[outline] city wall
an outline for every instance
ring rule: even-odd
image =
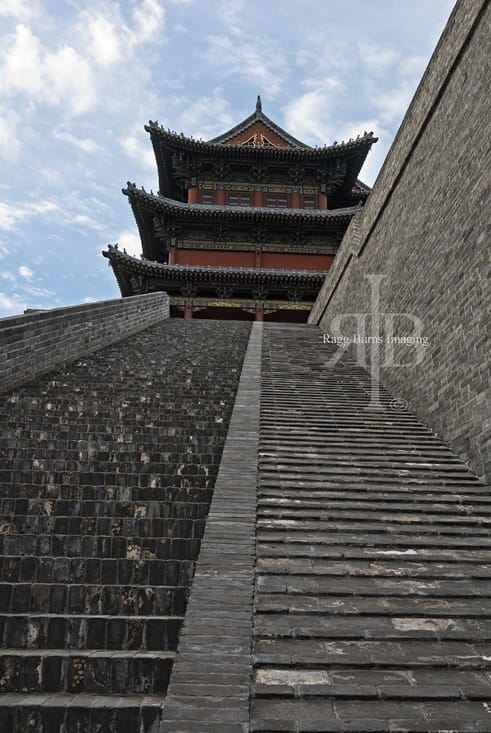
[[[334,319],[348,313],[370,313],[373,295],[367,274],[383,275],[380,285],[381,382],[397,397],[407,401],[409,409],[437,433],[478,474],[490,478],[489,427],[490,380],[488,323],[489,315],[489,220],[490,122],[489,71],[491,18],[488,0],[459,0],[428,66],[363,211],[355,217],[344,238],[334,263],[309,318],[330,333]],[[410,364],[403,367],[387,366],[385,349],[391,323],[383,313],[408,313],[411,317],[396,317],[393,328],[410,334],[414,325],[422,324],[422,333],[429,343],[419,364],[416,347],[398,347],[396,357]],[[343,323],[348,334],[362,321],[353,318]]]

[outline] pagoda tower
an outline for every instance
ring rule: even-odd
[[[129,182],[123,192],[128,198],[140,233],[143,254],[141,259],[133,258],[112,245],[103,253],[112,266],[123,297],[160,290],[169,293],[172,315],[186,317],[305,322],[351,219],[364,203],[370,189],[358,180],[358,174],[375,139],[372,132],[340,144],[313,148],[294,138],[265,115],[258,96],[255,112],[230,130],[207,142],[175,133],[152,121],[145,127],[150,135],[158,167],[159,193],[148,192]]]

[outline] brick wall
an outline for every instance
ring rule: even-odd
[[[490,10],[488,0],[459,0],[420,84],[364,210],[349,227],[329,275],[309,318],[328,332],[336,315],[370,311],[370,287],[366,274],[381,274],[380,311],[409,313],[421,320],[429,343],[422,363],[399,368],[386,366],[381,368],[381,381],[456,451],[479,475],[490,477],[491,463],[485,446],[490,434],[486,428],[491,382],[487,361],[486,314],[489,310],[489,207],[486,202],[486,183],[490,166],[490,114],[487,71],[490,52]],[[412,353],[406,348],[406,361],[414,361],[415,348]],[[382,339],[388,335],[383,329],[387,322],[382,318]]]
[[[31,313],[0,320],[0,390],[11,388],[50,370],[57,365],[65,363],[122,339],[164,319],[169,317],[169,303],[167,293],[153,293],[125,299],[119,299]]]

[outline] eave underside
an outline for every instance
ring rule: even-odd
[[[267,300],[272,298],[288,300],[294,296],[301,300],[314,301],[325,279],[327,272],[295,270],[283,270],[259,268],[241,268],[169,265],[137,259],[126,254],[111,246],[103,255],[108,259],[113,269],[123,297],[159,290],[164,290],[170,294],[182,296],[190,295]]]
[[[192,180],[201,178],[203,170],[213,170],[217,161],[237,172],[249,168],[269,166],[273,181],[278,174],[275,169],[285,168],[310,170],[312,174],[322,175],[322,169],[329,170],[342,166],[344,171],[342,181],[334,194],[334,198],[339,206],[348,201],[354,185],[371,146],[377,140],[370,133],[350,142],[321,148],[295,147],[253,147],[246,145],[233,145],[206,143],[170,133],[152,123],[146,127],[150,134],[157,164],[159,179],[159,189],[162,194],[181,200],[185,197],[184,188]],[[184,164],[189,172],[178,182],[176,167],[180,168]]]
[[[214,227],[227,226],[232,230],[283,231],[286,236],[300,229],[307,231],[318,238],[323,237],[337,247],[353,216],[360,210],[359,205],[336,210],[274,209],[261,207],[217,206],[194,204],[186,204],[145,192],[131,184],[123,191],[128,197],[140,234],[144,256],[149,260],[165,262],[167,258],[164,230],[177,230],[192,227],[208,232]],[[257,243],[251,240],[251,248],[255,247]],[[232,243],[228,249],[233,249]]]

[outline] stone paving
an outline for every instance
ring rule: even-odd
[[[261,731],[491,731],[491,538],[490,534],[491,500],[489,490],[429,431],[382,391],[383,411],[366,411],[370,387],[367,373],[346,358],[333,367],[327,365],[335,347],[324,343],[317,328],[264,325],[259,473],[254,647],[254,690],[251,730]]]
[[[249,337],[250,323],[170,320],[0,397],[0,552],[0,733],[77,733],[148,732],[158,730],[161,704],[166,692],[194,570]]]
[[[487,489],[452,452],[382,389],[382,410],[367,410],[370,391],[369,375],[346,357],[332,366],[333,349],[315,326],[171,320],[0,398],[0,540],[1,544],[0,619],[0,733],[208,733],[370,731],[456,731],[491,732],[491,497]]]

